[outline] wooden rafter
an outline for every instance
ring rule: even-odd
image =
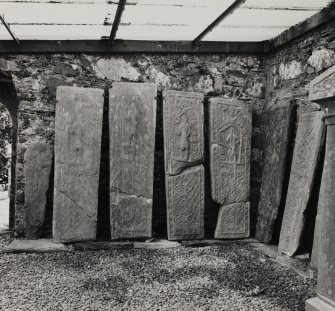
[[[113,24],[110,36],[110,43],[113,44],[116,37],[116,34],[122,17],[123,11],[124,11],[127,0],[119,0],[119,1],[116,13]]]
[[[5,15],[0,15],[0,19],[2,23],[5,27],[9,33],[10,35],[17,44],[18,46],[20,43],[20,41],[19,40],[11,30],[9,24],[5,21],[4,16]]]
[[[202,40],[203,36],[204,37],[218,25],[228,16],[231,14],[247,0],[235,0],[221,15],[217,18],[202,32],[193,40],[193,43],[197,43]]]

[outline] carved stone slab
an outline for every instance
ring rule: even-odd
[[[168,240],[195,239],[204,238],[204,169],[202,165],[198,165],[198,166],[187,169],[177,176],[166,176],[167,202]]]
[[[46,209],[47,192],[49,188],[50,175],[51,171],[53,154],[49,144],[44,142],[34,142],[28,146],[24,156],[25,195],[26,221],[26,237],[29,239],[36,239],[41,237],[44,229]]]
[[[335,97],[335,65],[327,70],[310,82],[309,100],[312,101],[319,102],[317,101],[333,98]]]
[[[281,105],[271,108],[264,113],[264,125],[263,132],[265,136],[265,147],[264,164],[262,176],[262,181],[260,191],[260,200],[258,210],[258,217],[255,236],[259,240],[265,243],[270,243],[273,235],[273,227],[278,215],[278,210],[282,197],[283,182],[286,168],[287,150],[291,130],[293,111],[293,106],[288,102],[281,103]]]
[[[98,195],[102,125],[104,94],[104,90],[95,89],[59,86],[57,92],[56,118],[55,125],[55,174],[54,197],[53,237],[56,242],[66,242],[92,240],[96,238]]]
[[[251,139],[251,119],[252,119],[250,106],[242,102],[234,100],[221,98],[210,99],[210,162],[211,172],[212,198],[217,202],[223,205],[240,202],[245,202],[249,199],[250,177],[250,161]]]
[[[335,208],[334,210],[335,195],[335,118],[334,114],[325,118],[326,132],[327,132],[326,137],[325,158],[320,190],[323,192],[320,193],[321,207],[321,217],[320,221],[321,225],[320,238],[318,265],[318,275],[317,294],[320,296],[334,308],[335,304],[335,271],[334,267],[335,257],[335,246],[334,248],[335,234],[334,226],[335,220]]]
[[[164,138],[165,156],[165,170],[167,175],[176,175],[179,173],[186,167],[192,166],[203,161],[204,153],[204,149],[203,126],[204,122],[203,107],[203,95],[199,93],[171,91],[164,91],[163,94]]]
[[[217,224],[214,236],[216,239],[221,239],[245,238],[249,237],[250,225],[250,206],[249,202],[243,202],[239,203],[235,203],[220,207]]]
[[[278,251],[292,257],[298,249],[304,225],[304,215],[310,196],[316,171],[316,167],[319,157],[324,127],[322,120],[323,112],[318,112],[304,113],[299,116],[296,138],[288,190],[281,230]]]
[[[110,147],[110,207],[111,235],[112,239],[129,238],[151,237],[152,231],[152,206],[155,139],[156,115],[156,103],[157,87],[155,84],[139,83],[121,83],[113,83],[113,87],[109,92],[110,96],[109,109]]]

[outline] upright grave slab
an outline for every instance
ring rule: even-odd
[[[204,156],[204,138],[203,134],[204,128],[203,95],[199,93],[171,91],[163,91],[163,112],[165,164],[165,173],[170,176],[179,174],[187,167],[193,166],[203,162]]]
[[[270,243],[273,237],[274,224],[277,219],[279,208],[282,199],[283,183],[286,169],[287,159],[287,150],[292,127],[293,113],[293,107],[288,101],[284,101],[269,109],[264,114],[264,125],[263,132],[265,136],[265,148],[264,163],[260,193],[260,200],[258,210],[258,216],[255,237],[263,243]]]
[[[322,119],[324,113],[321,111],[299,114],[297,132],[288,190],[281,230],[278,251],[292,257],[298,249],[303,230],[305,220],[304,215],[311,193],[316,172],[316,168],[320,155],[321,144],[324,130]]]
[[[169,176],[166,178],[167,208],[168,240],[195,239],[204,238],[204,169],[202,165],[198,165],[194,167],[188,168],[181,173],[175,176]]]
[[[320,104],[321,109],[325,111],[326,138],[325,157],[321,183],[318,210],[318,220],[315,230],[319,230],[319,232],[314,231],[315,239],[313,240],[319,244],[314,246],[314,262],[317,262],[318,273],[317,288],[317,297],[310,299],[306,301],[306,311],[335,311],[335,271],[334,267],[335,259],[335,232],[334,228],[335,218],[335,211],[334,207],[335,197],[335,104],[335,66],[333,66],[311,82],[310,87],[309,99]]]
[[[104,91],[99,89],[58,86],[57,95],[55,130],[55,172],[54,195],[53,236],[55,242],[67,242],[91,240],[96,239],[98,195],[102,124],[104,95]]]
[[[47,192],[49,188],[53,154],[49,144],[45,142],[34,142],[29,145],[25,153],[24,158],[25,193],[26,223],[26,237],[29,239],[37,239],[41,237],[43,233],[45,222],[47,196]]]
[[[156,116],[156,105],[157,85],[148,83],[113,83],[113,87],[109,91],[109,118],[110,140],[110,212],[111,234],[112,239],[151,237],[152,233],[152,207],[155,140]]]
[[[204,238],[204,169],[202,164],[204,155],[204,145],[203,128],[204,124],[203,105],[203,95],[198,93],[171,91],[165,91],[163,94],[163,124],[165,156],[165,164],[167,203],[168,235],[169,240],[192,239]]]
[[[210,100],[210,161],[212,194],[212,198],[221,205],[215,233],[215,238],[241,238],[249,236],[249,205],[247,202],[249,198],[250,182],[250,162],[252,119],[250,106],[243,102],[232,99],[216,98]]]

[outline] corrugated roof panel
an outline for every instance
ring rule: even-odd
[[[234,0],[226,0],[221,3],[220,10],[216,7],[209,6],[207,7],[175,6],[155,5],[127,5],[122,17],[122,23],[129,23],[135,25],[139,24],[140,25],[150,24],[159,25],[179,25],[192,26],[201,25],[205,26],[209,24],[218,16],[218,12],[225,10]]]
[[[104,5],[88,4],[70,4],[48,3],[26,3],[14,2],[12,3],[8,3],[1,5],[1,11],[5,16],[6,20],[10,23],[20,24],[31,23],[40,24],[38,23],[57,24],[103,24],[106,17],[110,14],[114,16],[117,7],[116,5],[110,6],[106,3]]]
[[[9,23],[19,39],[98,39],[104,36],[109,36],[119,0],[0,0],[0,14],[5,14],[5,20]],[[169,40],[193,40],[197,36],[235,1],[233,0],[128,0],[117,34],[116,39]],[[273,38],[287,29],[311,16],[331,2],[330,0],[248,0],[202,40],[215,41],[261,41]],[[9,39],[7,31],[2,27],[0,34],[0,39]]]
[[[96,26],[88,25],[90,26],[80,25],[12,25],[11,28],[19,39],[24,40],[34,40],[32,39],[41,40],[66,40],[71,39],[75,40],[82,39],[92,39],[99,40],[104,34],[109,36],[110,30],[110,26],[106,26],[100,25]],[[2,40],[2,33],[0,33],[1,38]]]
[[[204,38],[203,41],[236,41],[234,42],[243,41],[261,41],[273,38],[283,32],[285,30],[282,28],[271,27],[267,28],[254,28],[246,26],[244,27],[235,28],[229,27],[217,27]]]
[[[190,40],[190,38],[194,38],[198,33],[202,31],[203,26],[168,26],[146,25],[132,25],[128,26],[120,26],[117,35],[118,39],[133,40],[165,40],[169,41],[178,40]]]

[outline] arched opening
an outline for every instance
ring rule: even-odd
[[[0,154],[0,218],[0,231],[5,230],[14,230],[15,214],[16,186],[16,173],[17,151],[17,144],[18,140],[17,136],[18,128],[18,99],[12,78],[10,74],[6,72],[0,71]]]
[[[12,131],[13,133],[12,119],[9,112],[5,106],[0,103],[0,232],[9,230],[10,226],[10,197],[11,171],[12,139]]]

